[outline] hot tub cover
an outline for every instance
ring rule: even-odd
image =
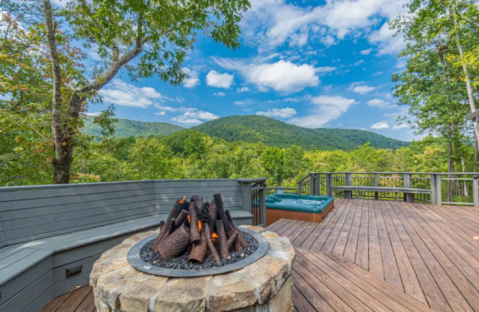
[[[321,196],[302,195],[284,194],[275,194],[273,195],[266,196],[266,208],[270,209],[274,209],[292,211],[311,213],[321,213],[324,209],[328,207],[333,200],[333,197]]]

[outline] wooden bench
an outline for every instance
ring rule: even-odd
[[[345,198],[352,198],[352,191],[377,192],[383,192],[404,193],[405,195],[405,200],[408,202],[414,202],[414,194],[431,194],[431,190],[427,189],[408,188],[402,187],[390,187],[368,186],[335,186],[332,190],[340,190],[345,192]]]
[[[157,228],[161,220],[165,219],[176,199],[184,195],[201,194],[208,202],[214,193],[222,193],[224,203],[228,206],[233,218],[238,225],[252,223],[252,216],[245,208],[248,203],[243,204],[242,197],[243,192],[237,180],[163,180],[159,181],[125,182],[0,188],[0,312],[39,311],[47,302],[80,286],[87,285],[93,264],[101,254],[135,233]]]

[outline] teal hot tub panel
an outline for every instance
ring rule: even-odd
[[[292,211],[311,213],[321,213],[330,205],[333,200],[333,197],[321,196],[302,195],[282,194],[276,194],[272,195],[266,196],[266,208],[270,209],[274,209]]]

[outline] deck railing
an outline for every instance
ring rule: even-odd
[[[252,224],[259,226],[266,226],[266,178],[261,178],[257,179],[239,179],[240,184],[242,188],[242,192],[243,202],[247,202],[251,203],[251,211],[250,211],[253,216],[253,220]]]
[[[387,187],[389,191],[356,191],[348,192],[347,196],[354,198],[385,200],[404,200],[435,204],[440,205],[458,205],[479,207],[479,190],[478,181],[479,173],[431,173],[409,172],[339,172],[337,173],[311,173],[298,182],[297,193],[305,195],[319,195],[335,197],[345,197],[345,191],[334,188],[349,186],[380,187]],[[401,191],[390,190],[390,188],[408,188],[426,190],[430,190],[429,194],[405,194]]]

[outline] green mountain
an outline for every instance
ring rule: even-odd
[[[114,137],[128,137],[132,136],[137,137],[147,137],[153,135],[161,135],[166,136],[185,129],[183,127],[167,123],[161,122],[144,122],[132,120],[124,119],[119,119],[115,124],[115,130]],[[99,135],[101,134],[99,125],[93,124],[93,118],[88,118],[86,122],[85,121],[84,133],[91,135]]]
[[[216,119],[190,129],[205,133],[213,137],[218,137],[228,141],[262,142],[268,145],[282,147],[290,147],[293,143],[306,149],[337,150],[335,149],[348,150],[356,149],[359,146],[364,144],[370,141],[371,146],[377,148],[390,148],[395,149],[408,146],[410,143],[390,138],[371,132],[363,130],[347,129],[331,129],[327,128],[309,129],[293,125],[267,117],[252,115],[244,116],[232,116]]]
[[[380,135],[369,131],[350,129],[331,129],[327,128],[309,129],[293,125],[267,117],[252,115],[232,116],[216,119],[191,128],[196,131],[229,141],[243,141],[251,143],[262,142],[269,146],[288,147],[295,144],[306,149],[335,150],[351,150],[370,141],[372,147],[379,148],[390,148],[395,149],[409,145],[409,143]],[[116,124],[115,137],[147,137],[151,135],[160,135],[167,136],[186,129],[180,126],[161,122],[144,122],[124,119],[120,119]],[[93,119],[89,118],[84,129],[84,133],[100,135],[100,128],[92,123]]]

